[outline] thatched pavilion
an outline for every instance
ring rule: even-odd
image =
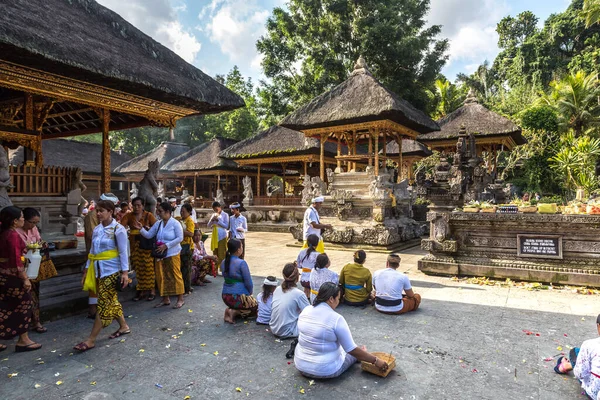
[[[13,147],[20,145],[26,147],[25,162],[42,166],[42,140],[101,132],[103,136],[101,175],[103,192],[110,190],[111,171],[110,148],[108,139],[110,131],[150,125],[168,127],[173,127],[177,120],[186,116],[221,112],[241,107],[245,104],[240,97],[180,58],[173,52],[143,33],[112,11],[91,0],[3,0],[0,15],[0,141],[5,145]]]
[[[486,153],[488,157],[487,162],[489,170],[495,169],[498,151],[511,151],[514,147],[527,143],[522,134],[521,128],[508,119],[488,109],[479,103],[474,94],[470,92],[462,107],[449,114],[437,121],[441,131],[422,134],[418,136],[418,140],[427,145],[430,149],[453,154],[460,133],[474,134],[478,154]]]
[[[258,178],[262,183],[261,170],[268,168],[275,170],[281,169],[284,181],[288,180],[286,174],[288,170],[297,171],[306,175],[312,171],[315,176],[318,172],[317,166],[320,161],[320,145],[318,140],[313,138],[307,138],[302,132],[296,131],[280,126],[274,126],[229,147],[220,153],[220,156],[233,161],[241,166],[252,166],[257,168]],[[326,142],[324,152],[325,165],[335,166],[336,144]],[[261,195],[261,184],[257,184],[255,202]]]
[[[379,163],[388,159],[387,153],[380,155],[379,149],[390,140],[395,140],[401,148],[403,138],[415,139],[419,134],[440,130],[438,125],[425,114],[383,86],[369,71],[362,56],[357,62],[354,70],[346,81],[317,97],[282,120],[279,125],[303,132],[307,137],[318,138],[320,142],[320,178],[325,180],[325,142],[330,141],[337,143],[336,172],[342,172],[342,163],[347,162],[347,171],[355,171],[357,163],[362,162],[374,167],[375,175],[379,175]],[[362,155],[356,151],[359,143],[368,143],[368,151]],[[342,156],[342,143],[347,144],[348,154]],[[400,150],[396,161],[399,165],[403,164]]]
[[[414,164],[418,161],[431,155],[432,155],[432,151],[422,144],[414,140],[406,139],[402,139],[402,167],[397,169],[399,175],[398,180],[408,179],[412,183],[414,179]],[[393,141],[387,144],[386,149],[388,157],[394,159],[398,159],[399,147],[397,142]]]

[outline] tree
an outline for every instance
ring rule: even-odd
[[[600,0],[584,0],[583,13],[586,21],[586,27],[590,28],[589,27],[600,22]]]
[[[595,173],[596,163],[600,154],[600,139],[587,136],[581,137],[576,137],[571,131],[562,138],[559,151],[551,159],[553,169],[557,171],[564,179],[565,185],[569,190],[578,189],[583,189],[589,194],[598,188],[599,180]]]
[[[487,60],[482,63],[473,74],[469,76],[460,72],[457,76],[457,80],[463,83],[468,87],[474,90],[477,94],[479,99],[486,104],[490,103],[498,90],[496,83],[495,71],[490,66]]]
[[[384,1],[380,0],[289,0],[288,10],[276,7],[267,22],[267,33],[258,40],[257,49],[263,56],[262,66],[264,74],[272,81],[259,92],[261,108],[268,119],[276,120],[313,98],[345,80],[360,54],[366,59],[371,71],[385,86],[422,110],[427,104],[426,89],[432,86],[447,58],[448,41],[435,39],[440,32],[440,26],[426,26],[425,16],[429,7],[429,0]]]
[[[538,31],[537,28],[538,19],[531,11],[526,11],[519,14],[515,17],[508,16],[503,18],[498,24],[496,30],[499,36],[498,45],[501,49],[504,49],[518,47],[524,44],[526,40]]]
[[[431,100],[436,104],[434,112],[432,113],[432,117],[436,120],[445,116],[460,107],[465,97],[463,92],[455,85],[443,77],[436,80],[434,84],[435,88],[435,92],[427,90]]]

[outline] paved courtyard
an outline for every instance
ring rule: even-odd
[[[415,247],[402,253],[402,271],[409,273],[414,289],[424,297],[418,312],[402,316],[383,316],[370,307],[362,309],[342,306],[338,310],[347,320],[357,343],[366,345],[369,350],[391,352],[397,359],[397,368],[385,379],[361,371],[358,364],[339,379],[328,381],[311,381],[302,377],[284,356],[290,342],[275,339],[264,326],[240,322],[234,326],[223,324],[224,306],[220,298],[222,279],[218,277],[186,298],[186,305],[180,310],[152,308],[153,303],[127,301],[122,304],[133,334],[112,341],[106,338],[117,328],[115,324],[103,331],[95,349],[83,354],[73,354],[71,348],[89,334],[93,322],[80,315],[46,324],[48,333],[31,335],[45,346],[38,352],[15,354],[13,344],[0,355],[0,399],[236,399],[249,398],[272,399],[288,398],[435,399],[584,399],[575,379],[554,374],[552,361],[545,361],[596,335],[595,317],[599,311],[597,295],[583,295],[564,290],[531,291],[513,286],[480,286],[448,278],[426,276],[417,271],[417,260],[425,254]],[[263,276],[274,275],[280,278],[282,266],[296,257],[298,249],[286,246],[292,235],[251,232],[248,236],[247,259],[255,279],[255,295],[259,291]],[[352,259],[352,252],[331,251],[332,269],[336,271]],[[367,255],[366,266],[373,271],[385,267],[385,254]]]

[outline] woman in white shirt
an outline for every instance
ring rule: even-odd
[[[358,347],[354,342],[350,331],[344,317],[334,311],[340,302],[341,292],[339,286],[331,282],[327,282],[321,285],[313,306],[306,307],[300,315],[298,324],[299,335],[294,357],[294,365],[305,377],[321,379],[338,377],[357,361],[363,361],[371,363],[383,371],[387,370],[388,366],[386,362],[367,352],[364,346]]]
[[[123,288],[129,283],[128,270],[129,270],[127,230],[112,217],[115,207],[113,202],[106,200],[101,200],[97,203],[96,210],[99,223],[93,230],[90,252],[82,280],[82,286],[86,281],[86,277],[88,273],[94,272],[98,283],[96,291],[98,295],[97,313],[91,333],[88,339],[73,348],[78,351],[84,352],[95,347],[95,342],[100,331],[111,324],[114,319],[119,323],[119,329],[108,338],[111,339],[116,338],[131,332],[124,318],[122,307],[118,299],[117,286],[120,282]]]
[[[339,275],[333,271],[329,269],[330,265],[330,261],[326,253],[324,253],[317,256],[314,268],[310,274],[310,293],[311,291],[310,299],[311,303],[314,303],[319,290],[322,284],[326,282],[330,282],[336,285],[340,284],[339,283]]]
[[[303,309],[309,305],[308,299],[304,293],[296,287],[299,277],[299,272],[294,263],[289,263],[284,266],[283,273],[284,280],[281,286],[277,287],[273,294],[271,317],[269,325],[272,333],[277,336],[283,338],[290,338],[298,336],[298,327],[297,329],[298,318]]]
[[[155,258],[155,273],[159,291],[162,300],[154,308],[171,305],[170,296],[178,296],[177,303],[173,308],[178,309],[184,305],[184,284],[181,269],[180,253],[182,248],[180,244],[183,240],[183,230],[181,225],[176,219],[172,217],[173,207],[167,202],[163,202],[157,208],[157,213],[160,218],[147,232],[138,221],[140,234],[149,239],[156,237],[157,250],[165,254],[163,258]]]
[[[227,250],[227,243],[229,224],[229,217],[227,213],[223,212],[221,203],[215,201],[211,204],[214,212],[207,224],[208,228],[212,228],[211,243],[211,251],[213,251],[213,255],[218,258],[217,265],[220,265],[225,258]]]
[[[310,278],[311,272],[315,265],[317,256],[320,254],[317,250],[319,243],[319,236],[312,234],[307,237],[308,247],[301,250],[297,257],[297,265],[301,273],[300,282],[307,297],[310,298],[311,291]]]

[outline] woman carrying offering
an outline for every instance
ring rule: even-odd
[[[319,290],[322,284],[326,282],[331,282],[338,286],[339,280],[339,275],[329,269],[330,265],[330,261],[327,254],[323,253],[318,255],[314,268],[310,275],[310,289],[311,293],[310,297],[311,303],[314,303]]]
[[[144,298],[148,294],[147,300],[152,302],[155,298],[155,288],[156,284],[154,266],[154,261],[151,255],[151,249],[143,249],[140,247],[141,235],[139,230],[136,226],[137,221],[147,230],[156,223],[156,219],[152,213],[144,210],[144,199],[137,197],[132,200],[133,212],[125,214],[121,222],[124,227],[129,228],[129,235],[131,254],[131,260],[132,268],[136,271],[137,285],[137,292],[133,300],[138,301]]]
[[[315,265],[317,257],[320,253],[316,249],[320,242],[320,238],[316,234],[312,234],[307,237],[307,248],[301,250],[297,258],[297,266],[301,271],[300,282],[308,299],[311,293],[310,278],[311,272]]]
[[[354,263],[345,265],[340,273],[339,282],[344,288],[344,303],[353,306],[364,306],[372,301],[371,297],[372,287],[372,273],[363,265],[366,259],[366,254],[364,250],[359,250],[354,253]]]
[[[296,287],[299,277],[298,268],[292,263],[287,263],[283,269],[283,275],[284,281],[280,287],[277,287],[273,295],[272,308],[270,326],[272,333],[277,336],[283,338],[290,338],[298,336],[298,330],[297,326],[298,318],[303,309],[309,305],[308,299],[304,292],[300,290]]]
[[[223,301],[227,307],[224,314],[224,321],[231,324],[235,324],[235,319],[241,316],[244,317],[256,316],[258,305],[256,300],[253,296],[253,284],[248,265],[245,260],[239,258],[243,251],[243,247],[240,241],[236,239],[231,239],[227,244],[227,251],[225,259],[220,266],[223,273],[224,281],[222,296]]]
[[[127,248],[127,233],[124,227],[118,223],[112,216],[116,206],[112,201],[99,200],[96,207],[99,224],[93,231],[90,253],[82,279],[83,290],[93,289],[98,295],[98,303],[96,316],[90,336],[86,341],[80,343],[73,348],[78,351],[84,352],[95,347],[95,343],[98,335],[103,328],[108,327],[115,319],[119,324],[119,329],[109,336],[110,340],[132,332],[124,319],[122,307],[118,300],[117,285],[124,287],[129,283],[128,271],[129,267]]]
[[[155,258],[155,274],[160,295],[163,299],[154,308],[171,305],[170,296],[178,296],[177,302],[173,309],[179,309],[185,304],[183,299],[184,289],[184,284],[181,272],[181,262],[180,258],[181,246],[180,244],[183,240],[183,230],[180,223],[176,219],[172,217],[172,206],[167,202],[163,202],[157,208],[157,213],[160,218],[148,231],[137,220],[135,223],[136,228],[140,230],[140,234],[148,239],[156,237],[156,250],[162,254],[163,258]]]
[[[344,317],[334,311],[341,301],[341,291],[338,285],[327,281],[320,288],[313,306],[306,307],[300,315],[298,323],[299,335],[294,357],[294,364],[304,377],[322,379],[338,377],[357,361],[363,361],[373,364],[383,372],[388,369],[388,364],[367,352],[364,346],[357,346],[354,342],[348,325]]]
[[[15,229],[22,228],[25,221],[20,208],[12,206],[7,206],[0,211],[0,254],[0,340],[9,340],[17,336],[19,337],[15,348],[16,353],[36,350],[42,348],[41,344],[33,342],[28,335],[28,330],[32,314],[31,283],[27,276],[24,266],[22,256],[26,245]],[[6,350],[7,346],[0,344],[0,351]]]
[[[186,296],[194,290],[191,287],[191,273],[192,253],[194,249],[194,243],[193,239],[195,228],[195,223],[192,217],[192,206],[188,203],[184,203],[181,207],[180,213],[184,239],[181,244],[182,249],[181,254],[181,271],[184,283],[184,290]]]
[[[205,283],[209,283],[211,282],[204,277],[209,273],[214,277],[216,277],[216,269],[217,257],[207,254],[202,238],[203,235],[200,229],[196,229],[193,236],[194,244],[194,248],[192,258],[192,271],[191,284],[197,286],[205,286]]]
[[[56,269],[49,255],[47,243],[43,241],[36,225],[40,222],[40,213],[34,208],[28,207],[23,209],[24,223],[22,228],[15,229],[27,245],[33,244],[41,246],[43,254],[37,278],[30,280],[32,287],[30,293],[33,302],[32,315],[32,329],[39,333],[44,333],[48,330],[41,324],[40,315],[39,290],[39,282],[53,277],[57,275]],[[28,251],[26,248],[24,254]]]

